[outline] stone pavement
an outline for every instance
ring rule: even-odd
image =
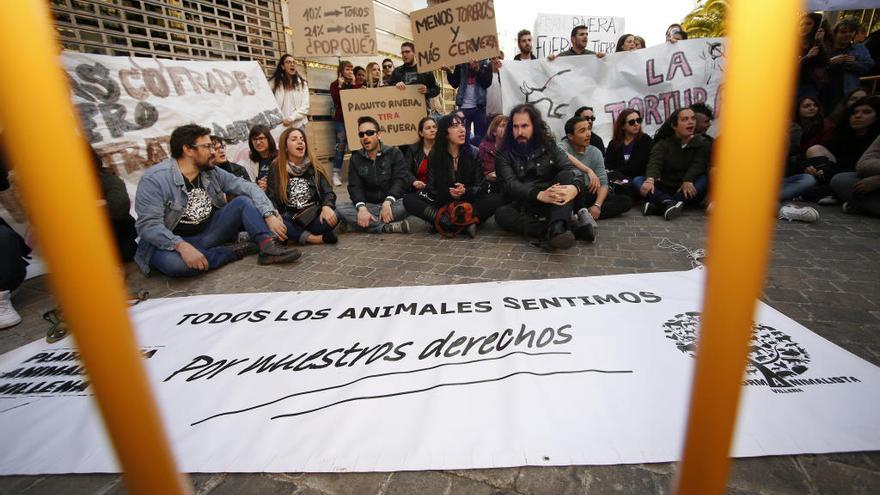
[[[308,246],[297,265],[260,267],[253,256],[193,280],[170,280],[160,276],[142,277],[133,266],[126,267],[131,290],[149,290],[151,297],[174,297],[204,294],[470,283],[474,282],[686,270],[692,266],[685,253],[657,247],[664,238],[693,250],[705,246],[705,217],[701,211],[689,211],[671,223],[633,211],[623,217],[601,222],[597,242],[559,253],[545,253],[519,238],[499,231],[491,221],[475,239],[441,239],[422,230],[410,235],[383,235],[345,234],[337,246]],[[764,301],[822,336],[874,364],[880,363],[880,219],[843,215],[837,207],[819,207],[823,219],[817,224],[778,222]],[[669,493],[677,467],[675,463],[610,466],[533,467],[456,471],[326,474],[198,474],[190,476],[195,493],[217,495],[248,493],[315,495],[330,494],[482,494]],[[880,493],[880,452],[737,459],[733,462],[728,488],[729,494],[821,494]],[[17,493],[111,494],[125,491],[118,475],[0,476],[0,494]],[[44,276],[25,282],[14,302],[24,318],[22,325],[0,332],[0,354],[44,336],[47,327],[39,316],[54,305]]]

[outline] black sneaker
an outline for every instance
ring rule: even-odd
[[[464,232],[468,237],[472,239],[476,237],[477,233],[477,224],[472,224],[468,225]]]
[[[237,259],[242,259],[245,257],[259,253],[259,248],[257,244],[249,239],[245,240],[241,240],[231,244],[228,246],[233,252]]]
[[[299,259],[302,254],[299,249],[282,246],[277,240],[273,240],[265,245],[260,251],[259,256],[258,263],[262,265],[293,262]]]
[[[596,237],[596,231],[597,223],[595,220],[586,208],[583,208],[577,212],[575,221],[572,228],[574,235],[577,239],[583,240],[589,242],[594,242]]]
[[[665,211],[663,215],[665,220],[669,221],[681,215],[684,207],[684,203],[682,201],[678,201],[668,206]]]
[[[659,215],[663,210],[660,206],[656,205],[649,201],[645,201],[643,208],[643,216],[655,215]]]
[[[575,242],[575,236],[567,227],[563,221],[556,221],[548,227],[546,243],[554,249],[568,249],[574,246]]]
[[[407,234],[411,232],[409,221],[405,219],[400,221],[384,224],[382,227],[382,233],[400,233]]]
[[[322,235],[322,239],[325,244],[337,244],[338,240],[338,235],[337,237],[336,232],[331,230],[332,231],[327,232]]]

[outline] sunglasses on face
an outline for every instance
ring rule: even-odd
[[[637,118],[635,119],[631,119],[626,121],[627,124],[632,126],[633,125],[638,125],[642,124],[642,120],[641,118]]]
[[[359,131],[358,134],[359,137],[362,138],[366,136],[373,136],[378,132],[375,130],[367,130],[365,131]]]
[[[383,64],[383,68],[388,69],[393,68],[393,65],[389,64],[385,64],[384,66]]]

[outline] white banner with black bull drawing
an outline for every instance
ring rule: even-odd
[[[152,300],[130,310],[148,371],[180,469],[189,472],[325,472],[484,468],[529,465],[609,464],[673,461],[681,455],[704,275],[703,270],[680,272],[430,287],[400,287],[312,292],[214,295]],[[732,455],[751,456],[874,450],[879,448],[880,369],[836,346],[764,304],[759,306]],[[0,474],[115,472],[118,467],[70,337],[53,345],[39,341],[0,356]]]
[[[614,119],[626,108],[635,108],[641,111],[644,132],[652,134],[675,109],[698,102],[705,102],[717,112],[724,67],[724,38],[704,38],[664,44],[640,50],[608,54],[602,59],[592,56],[559,57],[552,61],[547,60],[515,61],[505,62],[501,69],[502,99],[506,113],[519,103],[533,103],[542,114],[558,138],[564,137],[564,123],[582,106],[592,106],[596,119],[593,129],[608,142],[612,136]],[[717,126],[713,125],[709,132],[714,136]]]
[[[282,116],[260,64],[253,62],[188,61],[110,56],[63,52],[62,62],[71,84],[73,102],[77,109],[88,141],[102,158],[105,166],[110,167],[124,180],[132,193],[144,169],[170,156],[169,142],[171,133],[177,126],[193,123],[204,126],[227,141],[227,157],[229,161],[249,167],[247,134],[254,125],[263,124],[274,130],[273,135],[280,135]],[[257,175],[253,168],[249,170],[252,180]]]

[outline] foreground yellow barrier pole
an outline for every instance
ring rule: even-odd
[[[721,108],[722,132],[716,146],[712,188],[714,207],[708,224],[707,263],[707,280],[684,454],[677,487],[678,494],[720,494],[725,492],[731,442],[752,329],[752,320],[766,275],[779,192],[778,170],[783,166],[793,98],[796,52],[799,41],[796,18],[801,2],[794,0],[775,0],[771,2],[743,1],[731,2],[728,17],[728,48]],[[771,39],[773,48],[766,50]]]
[[[118,255],[112,244],[109,224],[95,204],[99,195],[95,169],[87,155],[87,145],[77,134],[78,125],[71,103],[69,90],[57,57],[54,33],[45,1],[4,0],[0,2],[0,67],[4,68],[0,82],[0,121],[5,129],[3,140],[26,206],[35,227],[41,251],[48,263],[52,288],[75,339],[125,476],[126,483],[131,493],[152,494],[188,493],[188,486],[178,473],[154,402],[127,314],[126,290],[118,268]]]

